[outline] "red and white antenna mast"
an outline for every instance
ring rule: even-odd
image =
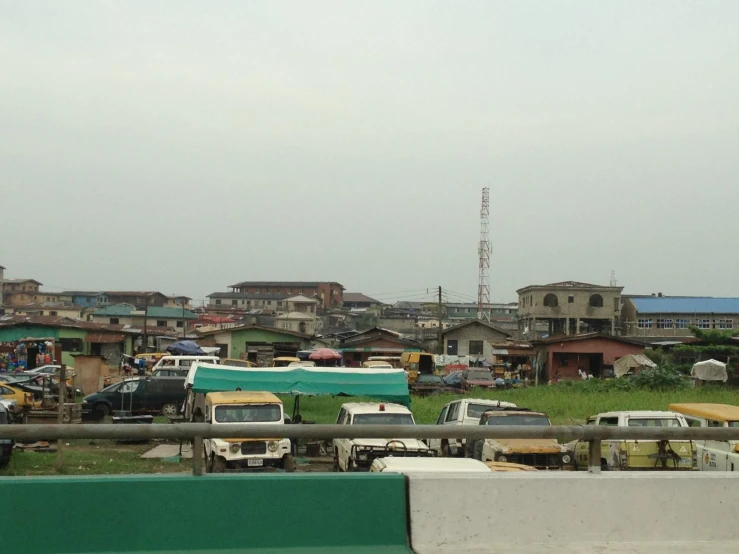
[[[489,274],[491,259],[492,248],[489,235],[489,188],[485,186],[482,190],[482,202],[480,216],[481,225],[479,246],[478,250],[479,260],[478,303],[478,311],[477,316],[479,320],[485,319],[490,320],[490,312],[489,308],[490,298],[490,289]]]

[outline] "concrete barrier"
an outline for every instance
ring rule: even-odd
[[[615,472],[598,475],[570,472],[476,475],[409,475],[408,480],[412,549],[418,554],[437,554],[477,552],[536,553],[663,553],[739,551],[739,526],[736,522],[739,505],[739,475],[727,473],[637,473]]]

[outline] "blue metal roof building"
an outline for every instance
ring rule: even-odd
[[[739,298],[692,297],[629,297],[628,299],[633,303],[638,314],[739,314]]]

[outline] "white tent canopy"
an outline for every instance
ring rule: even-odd
[[[721,381],[726,382],[728,379],[727,368],[726,370],[727,364],[713,359],[699,362],[693,365],[691,372],[692,377],[705,381]]]
[[[630,354],[615,361],[614,366],[614,373],[616,377],[621,377],[629,373],[632,369],[657,368],[656,364],[646,356],[641,354]]]

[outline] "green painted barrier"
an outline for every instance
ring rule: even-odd
[[[405,477],[398,475],[369,474],[360,475],[315,474],[241,475],[178,476],[113,476],[0,478],[0,512],[7,524],[0,540],[0,551],[10,553],[58,554],[85,553],[141,553],[148,552],[233,554],[255,552],[316,554],[326,552],[350,552],[386,554],[409,554]]]

